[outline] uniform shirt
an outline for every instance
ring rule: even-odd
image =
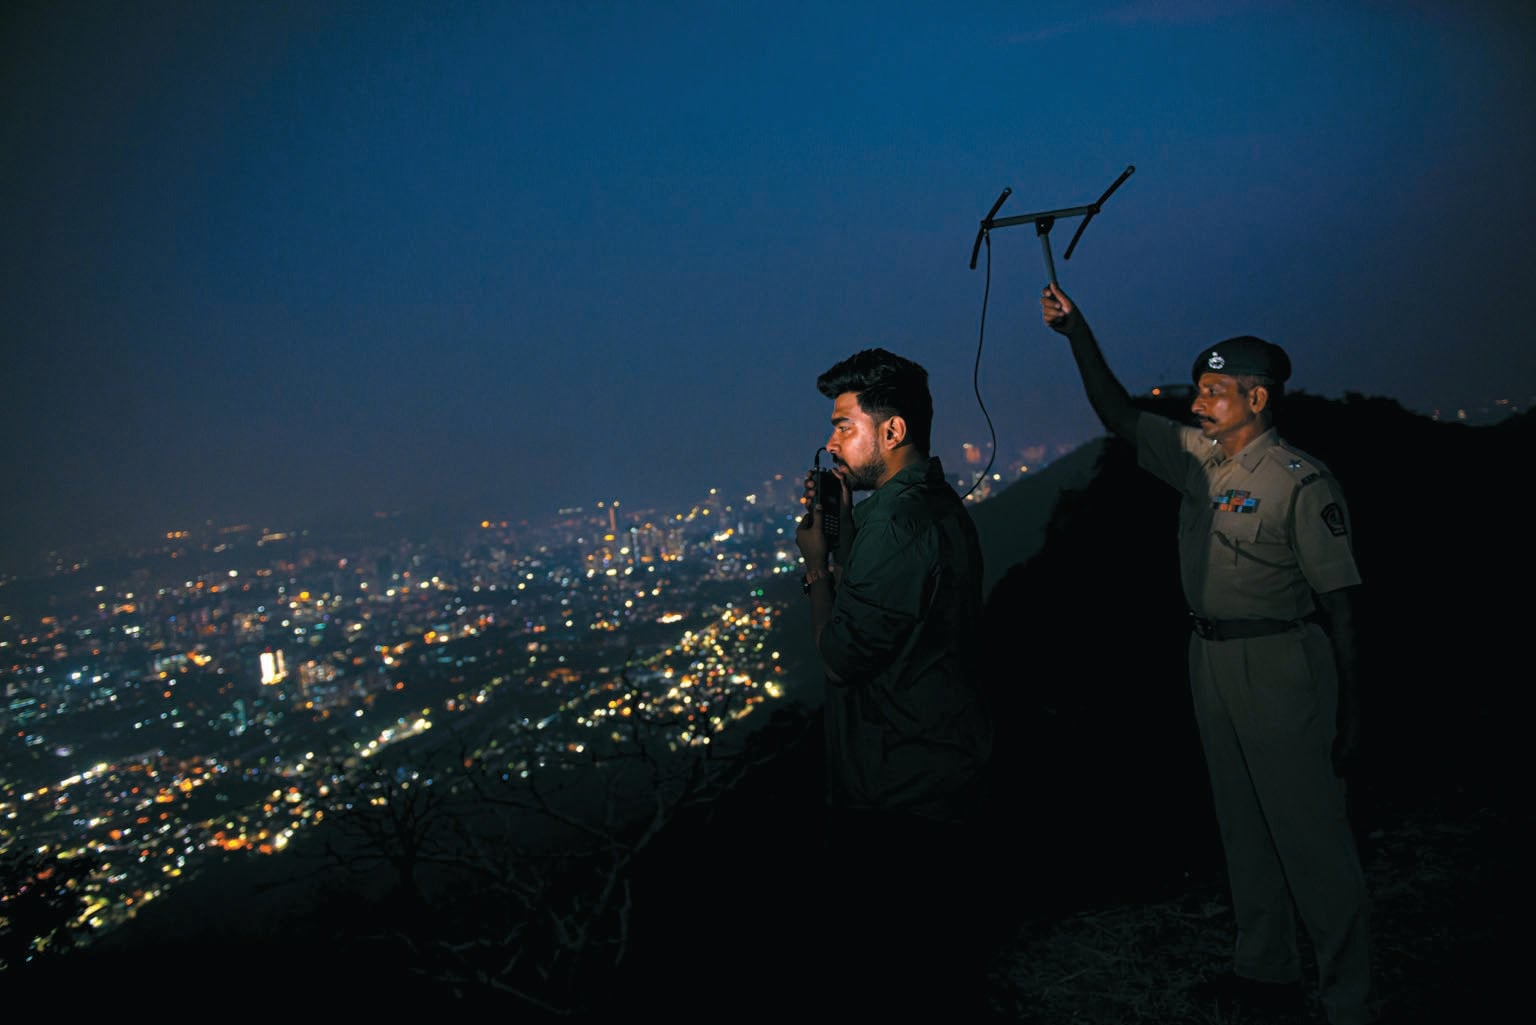
[[[978,680],[979,638],[982,607],[982,560],[976,529],[961,499],[947,483],[939,459],[930,458],[928,465],[904,468],[852,509],[855,529],[835,595],[832,618],[820,635],[819,650],[825,664],[842,682],[829,681],[826,703],[829,803],[842,808],[908,812],[935,818],[964,817],[990,752],[993,730]]]
[[[1272,427],[1231,458],[1196,428],[1144,412],[1138,421],[1137,446],[1139,466],[1180,491],[1179,536],[1181,579],[1186,602],[1193,614],[1210,619],[1299,619],[1315,611],[1313,592],[1322,593],[1361,583],[1350,538],[1348,511],[1340,487],[1323,464],[1280,439]]]

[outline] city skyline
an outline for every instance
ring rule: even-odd
[[[799,503],[804,469],[791,469],[730,490],[700,481],[693,490],[695,496],[679,509],[640,505],[621,495],[610,495],[567,506],[550,506],[516,520],[485,506],[455,508],[433,503],[415,504],[406,496],[396,508],[337,515],[315,515],[296,510],[266,518],[234,516],[230,519],[137,526],[129,530],[106,529],[46,548],[0,548],[0,579],[42,576],[92,558],[111,557],[195,538],[200,541],[219,535],[312,532],[319,535],[370,531],[402,521],[412,531],[432,536],[475,529],[476,525],[514,527],[539,535],[564,519],[606,509],[629,522],[681,518],[705,505],[741,506],[761,499],[778,508]],[[1077,444],[1041,442],[1020,447],[1009,455],[993,459],[990,443],[963,442],[947,452],[934,452],[943,460],[951,485],[971,501],[980,501],[1028,473],[1039,470],[1076,448]]]
[[[643,507],[616,494],[562,507],[551,506],[514,520],[495,508],[453,508],[437,503],[414,503],[407,497],[395,508],[326,515],[295,510],[263,518],[236,516],[229,519],[156,525],[140,523],[128,530],[105,528],[46,547],[0,546],[0,580],[44,575],[83,561],[139,551],[188,537],[248,532],[366,532],[399,519],[415,532],[438,535],[473,529],[477,524],[515,526],[538,534],[563,518],[605,508],[622,510],[626,520],[681,516],[713,500],[727,504],[747,502],[763,494],[774,504],[798,502],[801,485],[800,471],[779,473],[741,486],[734,492],[700,481],[693,490],[697,497],[682,508]],[[1036,472],[1103,435],[1103,431],[1076,442],[1034,442],[998,456],[990,442],[963,441],[935,454],[943,460],[951,485],[969,501],[982,501],[1031,472]],[[1426,410],[1409,410],[1432,420],[1488,427],[1532,408],[1509,399],[1489,399],[1465,404],[1443,403]]]
[[[141,909],[230,859],[278,857],[365,785],[369,763],[410,742],[419,773],[456,740],[492,778],[559,777],[559,770],[600,765],[632,739],[687,749],[709,744],[765,706],[805,690],[790,674],[800,655],[780,650],[778,624],[786,603],[763,595],[765,583],[795,571],[792,506],[694,507],[639,530],[623,530],[614,503],[569,512],[527,533],[491,523],[455,539],[391,535],[366,541],[245,529],[166,538],[162,548],[60,573],[45,596],[15,593],[43,581],[0,586],[0,735],[0,850],[101,862],[80,880],[83,933],[93,941],[133,919]]]

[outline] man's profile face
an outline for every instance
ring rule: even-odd
[[[1208,372],[1201,375],[1196,385],[1196,393],[1191,409],[1204,436],[1211,439],[1219,440],[1258,423],[1259,414],[1253,403],[1253,392],[1243,390],[1238,380],[1230,375]]]
[[[887,474],[887,462],[879,444],[879,424],[859,406],[858,393],[849,391],[836,396],[832,417],[832,430],[826,447],[833,460],[834,468],[853,491],[864,491],[876,489]]]

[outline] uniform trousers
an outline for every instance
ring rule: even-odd
[[[1238,975],[1266,982],[1295,982],[1301,977],[1296,930],[1297,914],[1311,939],[1318,968],[1318,992],[1329,1021],[1335,1025],[1363,1025],[1371,1020],[1369,900],[1347,809],[1344,781],[1332,772],[1331,750],[1336,731],[1337,673],[1331,642],[1320,625],[1310,624],[1266,637],[1217,641],[1190,636],[1189,663],[1194,710],[1205,753],[1238,928],[1233,967]]]

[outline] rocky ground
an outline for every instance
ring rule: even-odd
[[[1513,920],[1523,892],[1518,874],[1524,855],[1516,815],[1493,802],[1471,799],[1461,806],[1430,805],[1393,811],[1362,835],[1362,856],[1374,902],[1373,937],[1382,1025],[1453,1025],[1506,1020],[1517,1006],[1524,981],[1511,976]],[[994,1004],[1007,1019],[1037,1025],[1278,1025],[1282,1019],[1254,1014],[1225,1017],[1193,995],[1196,983],[1228,967],[1232,930],[1231,908],[1223,883],[1214,880],[1157,903],[1103,907],[1023,926],[996,964]],[[1306,1022],[1325,1021],[1313,999]]]

